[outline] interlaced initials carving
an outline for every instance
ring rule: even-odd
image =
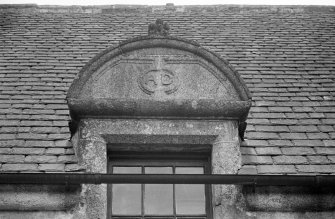
[[[161,56],[157,56],[156,59],[155,68],[147,72],[140,74],[138,81],[140,87],[145,93],[150,94],[158,93],[163,92],[166,94],[170,94],[174,92],[178,89],[179,85],[179,81],[177,76],[171,71],[161,67],[163,60]]]
[[[158,70],[153,70],[149,71],[144,74],[139,78],[139,82],[140,86],[144,92],[148,94],[152,94],[156,92],[165,92],[166,94],[170,94],[176,91],[178,87],[177,85],[178,85],[176,77],[172,72],[165,69],[160,69]]]
[[[148,29],[148,35],[158,35],[165,36],[169,35],[169,28],[170,30],[168,23],[165,22],[161,19],[157,19],[155,23],[153,23],[149,24]]]

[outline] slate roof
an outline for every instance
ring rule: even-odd
[[[221,55],[231,63],[244,79],[253,95],[253,105],[249,115],[246,139],[241,148],[244,166],[239,173],[254,174],[335,174],[335,7],[279,6],[162,6],[131,6],[61,7],[26,5],[16,6],[0,5],[0,140],[0,171],[44,172],[80,171],[72,148],[68,126],[69,115],[65,97],[71,82],[82,67],[99,52],[123,40],[137,36],[146,35],[147,25],[157,18],[163,18],[170,23],[172,35],[178,36],[197,41],[203,46]]]

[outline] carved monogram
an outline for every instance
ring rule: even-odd
[[[165,92],[166,94],[170,94],[174,92],[178,89],[179,83],[178,84],[178,79],[174,73],[166,69],[158,69],[156,70],[151,70],[143,74],[141,74],[138,81],[139,81],[140,88],[146,93],[148,94],[152,94],[156,92]]]
[[[170,94],[174,92],[178,89],[179,85],[179,81],[178,78],[172,71],[165,68],[163,67],[162,69],[162,65],[164,65],[163,55],[154,55],[156,56],[152,56],[155,60],[155,68],[139,75],[138,82],[140,87],[145,93],[149,94],[153,94],[159,92],[163,92],[166,94]]]

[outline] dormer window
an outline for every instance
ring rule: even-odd
[[[162,218],[178,218],[182,219],[191,218],[198,219],[210,218],[211,213],[210,196],[210,185],[164,184],[115,184],[109,186],[109,213],[113,219],[151,218],[155,217]],[[109,173],[118,174],[210,174],[209,157],[202,153],[187,154],[183,153],[121,153],[113,152],[109,159],[109,165],[108,169]]]
[[[190,172],[216,174],[228,174],[237,173],[241,166],[240,141],[243,137],[245,122],[251,103],[250,95],[246,86],[237,73],[228,63],[215,54],[203,48],[195,42],[168,35],[169,26],[159,19],[155,24],[149,26],[149,35],[128,40],[99,54],[84,67],[69,89],[67,99],[72,120],[71,124],[74,146],[81,165],[86,167],[87,172],[100,173],[132,173],[149,175],[153,173],[184,174]],[[238,188],[221,185],[206,186],[202,185],[117,185],[88,185],[85,192],[87,203],[86,214],[87,218],[140,218],[209,219],[221,217],[212,215],[211,202],[214,208],[230,202],[224,199],[234,199],[238,194]],[[190,160],[189,156],[195,153],[202,153],[206,151],[206,162],[201,159]],[[146,159],[140,159],[138,152],[145,153]],[[221,194],[226,190],[230,192],[231,197]],[[121,157],[117,156],[120,151],[124,152]],[[221,212],[215,208],[212,212]]]

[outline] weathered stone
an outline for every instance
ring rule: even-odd
[[[0,190],[1,194],[0,199],[0,212],[9,211],[41,211],[39,212],[48,211],[63,211],[72,209],[78,204],[79,198],[80,186],[63,186],[29,185],[1,185]],[[12,217],[16,218],[15,216],[11,215]]]
[[[200,117],[217,116],[224,117],[231,116],[244,118],[250,105],[250,96],[246,87],[236,74],[220,58],[206,50],[202,49],[190,42],[176,38],[161,39],[161,38],[144,37],[138,40],[126,42],[118,47],[106,51],[104,57],[95,57],[96,64],[90,63],[94,68],[85,68],[79,77],[71,86],[67,97],[70,109],[74,113],[83,115],[114,116],[157,116]],[[90,82],[83,87],[86,80]],[[99,70],[94,66],[100,66]],[[91,81],[87,79],[93,77]]]
[[[162,19],[157,19],[155,23],[151,23],[148,28],[148,35],[158,35],[167,36],[169,33],[169,28],[170,30],[168,23],[164,22]]]
[[[318,188],[317,190],[306,187],[302,187],[298,186],[294,187],[286,186],[258,186],[254,187],[250,186],[244,186],[244,192],[249,210],[254,211],[276,212],[277,211],[286,212],[290,212],[290,219],[295,213],[293,212],[303,212],[307,211],[311,212],[323,210],[324,211],[331,211],[331,209],[335,207],[333,202],[335,192],[333,188]]]
[[[224,60],[193,42],[178,38],[157,36],[162,33],[166,35],[166,26],[159,21],[148,30],[153,35],[123,42],[119,46],[109,49],[95,57],[79,74],[69,89],[67,99],[72,119],[70,126],[75,153],[78,158],[78,164],[88,172],[99,173],[107,173],[108,154],[114,151],[145,152],[202,152],[211,153],[211,164],[213,173],[224,174],[237,174],[241,166],[241,157],[239,146],[245,130],[242,128],[251,104],[250,95],[247,88],[238,75]],[[215,212],[225,212],[224,218],[231,218],[239,208],[235,206],[240,204],[240,187],[233,185],[213,185],[215,204]],[[86,203],[85,214],[87,218],[106,218],[107,192],[107,185],[88,185],[83,187],[85,192],[83,199]],[[73,162],[74,155],[58,157],[58,162]],[[67,141],[55,142],[55,147],[68,147]],[[219,120],[215,118],[225,118],[228,120]],[[49,134],[50,138],[57,134]],[[222,217],[216,214],[216,218]]]

